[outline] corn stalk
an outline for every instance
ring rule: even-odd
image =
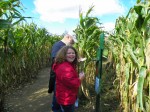
[[[91,13],[94,6],[92,6],[87,12],[84,17],[83,11],[82,13],[80,10],[79,19],[80,19],[79,24],[75,30],[74,32],[76,33],[77,38],[78,42],[75,47],[76,47],[79,53],[80,57],[85,57],[88,59],[83,63],[79,65],[83,67],[80,68],[80,71],[84,71],[86,76],[86,78],[82,84],[82,86],[81,87],[83,92],[88,99],[90,99],[90,95],[88,87],[90,87],[90,84],[94,81],[92,81],[94,78],[94,72],[91,71],[94,70],[90,68],[90,64],[92,64],[94,68],[94,66],[91,62],[91,59],[92,61],[93,57],[96,57],[96,50],[94,49],[97,49],[99,45],[97,44],[99,44],[97,40],[99,40],[99,36],[101,32],[100,26],[99,19],[95,17],[91,17],[90,14]],[[92,80],[89,80],[90,79]]]
[[[145,111],[143,112],[148,112],[150,107],[149,108],[150,102],[150,97],[149,74],[149,63],[150,65],[149,56],[150,58],[149,51],[149,41],[150,33],[149,35],[150,29],[150,15],[149,10],[150,6],[150,2],[148,1],[141,2],[140,0],[137,0],[137,4],[132,8],[130,10],[126,17],[120,17],[116,20],[115,33],[114,31],[115,34],[109,38],[112,44],[113,42],[113,57],[115,61],[116,65],[117,76],[117,80],[119,80],[119,88],[121,104],[122,110],[126,112],[132,112],[130,111],[140,112]],[[110,49],[112,50],[112,46]]]

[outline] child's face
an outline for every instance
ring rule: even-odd
[[[75,57],[76,55],[74,50],[70,48],[69,48],[66,55],[66,59],[67,61],[72,63],[75,59]]]

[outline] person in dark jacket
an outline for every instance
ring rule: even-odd
[[[59,41],[53,44],[55,45],[52,46],[51,57],[51,67],[52,69],[52,66],[54,62],[57,52],[64,46],[69,45],[73,45],[76,40],[74,36],[73,38],[73,36],[69,34],[65,34],[65,35],[62,40]],[[55,72],[51,69],[50,71],[50,76],[48,89],[48,93],[50,93],[54,92],[53,94],[52,105],[52,111],[55,112],[60,112],[60,107],[56,100],[55,93]]]
[[[61,112],[74,112],[74,105],[77,98],[79,88],[81,84],[81,82],[84,78],[84,73],[79,73],[79,75],[78,76],[77,70],[78,56],[77,52],[74,47],[70,46],[65,46],[59,50],[55,59],[55,63],[54,63],[52,68],[56,74],[56,99],[61,108]]]

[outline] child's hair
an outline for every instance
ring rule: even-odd
[[[58,52],[55,59],[55,63],[61,63],[65,61],[66,61],[66,56],[68,49],[70,49],[74,50],[75,54],[75,59],[72,63],[76,66],[78,61],[78,56],[77,52],[75,48],[71,46],[65,46],[61,48]]]

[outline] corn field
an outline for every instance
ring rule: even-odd
[[[103,32],[108,35],[105,39],[105,47],[103,56],[108,59],[102,65],[111,64],[116,75],[114,82],[115,89],[118,93],[120,100],[120,111],[127,112],[150,112],[150,0],[137,0],[137,3],[132,7],[130,9],[126,17],[119,17],[116,21],[115,28],[112,34],[102,29],[102,24],[98,18],[90,16],[94,7],[93,5],[85,14],[80,11],[79,16],[79,23],[75,29],[74,32],[76,35],[78,41],[75,45],[80,57],[85,57],[87,58],[85,62],[81,62],[79,66],[79,71],[84,71],[86,75],[85,79],[81,86],[81,90],[88,100],[92,101],[92,94],[94,91],[93,86],[94,86],[96,66],[94,60],[96,57],[97,50],[99,46],[99,35]],[[44,28],[40,28],[34,23],[29,24],[25,22],[26,19],[30,19],[30,17],[23,17],[18,9],[23,10],[23,9],[19,0],[1,0],[0,3],[0,104],[1,110],[3,103],[4,99],[4,95],[10,87],[21,84],[35,77],[39,69],[45,67],[49,65],[50,50],[54,42],[58,41],[64,35],[52,35]]]
[[[116,81],[118,81],[120,97],[121,99],[121,106],[125,112],[131,112],[129,111],[138,112],[149,112],[150,110],[150,48],[150,11],[149,13],[150,5],[150,1],[145,1],[143,2],[137,1],[137,4],[132,8],[130,10],[126,17],[121,17],[116,20],[116,23],[113,36],[109,36],[110,42],[109,47],[112,51],[113,56],[113,60],[115,60],[115,69],[117,73],[117,77]]]
[[[113,34],[104,31],[108,36],[105,41],[105,50],[108,51],[107,54],[108,61],[111,61],[116,72],[116,78],[113,83],[117,85],[116,89],[118,89],[118,93],[120,97],[120,111],[129,112],[150,112],[150,1],[146,0],[146,1],[137,0],[137,4],[130,9],[126,17],[119,17],[116,21],[115,28]],[[77,46],[79,52],[82,57],[88,57],[83,68],[86,73],[86,80],[83,84],[83,89],[85,96],[90,99],[90,93],[89,84],[91,85],[94,80],[94,71],[95,65],[92,66],[90,62],[92,58],[96,56],[95,49],[99,48],[98,47],[98,42],[99,36],[102,31],[101,27],[97,25],[101,25],[97,17],[89,17],[88,15],[92,10],[92,6],[87,12],[86,16],[83,18],[82,11],[80,14],[80,23],[75,30],[75,31],[80,42],[80,45]],[[88,79],[93,79],[89,81]]]
[[[0,1],[0,104],[2,109],[2,103],[4,99],[4,94],[8,89],[9,88],[30,80],[30,79],[35,78],[37,74],[39,69],[49,65],[50,49],[53,43],[59,39],[62,37],[60,36],[54,35],[50,35],[46,29],[44,28],[39,28],[36,24],[32,23],[28,24],[23,20],[28,17],[23,17],[19,11],[16,9],[18,8],[22,9],[20,5],[20,1],[18,0],[4,0]]]

